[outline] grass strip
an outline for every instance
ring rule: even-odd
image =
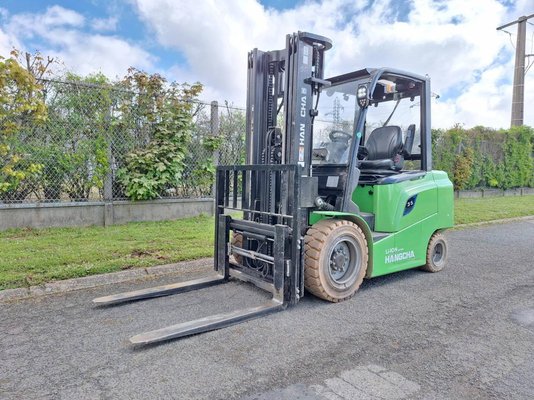
[[[66,279],[141,267],[165,264],[211,256],[213,252],[213,217],[201,216],[173,221],[133,223],[118,226],[106,227],[53,228],[45,229],[18,229],[0,232],[0,289],[29,286],[49,281]]]
[[[201,216],[171,221],[134,223],[118,226],[106,227],[53,228],[45,229],[17,229],[0,232],[0,289],[30,286],[50,281],[66,279],[141,267],[146,267],[213,256],[214,217]],[[534,196],[507,197],[460,199],[455,199],[455,224],[464,224],[531,215],[534,215]]]
[[[524,195],[526,196],[504,197],[476,198],[468,199],[455,199],[455,224],[465,224],[525,216],[534,215],[534,195]]]

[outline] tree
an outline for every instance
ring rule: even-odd
[[[174,83],[167,84],[165,79],[159,74],[150,74],[132,68],[121,84],[132,95],[129,101],[124,101],[121,110],[121,120],[126,121],[131,120],[131,113],[135,113],[138,136],[143,143],[126,156],[124,167],[119,170],[118,178],[125,187],[126,196],[134,200],[146,200],[161,197],[165,189],[176,188],[181,178],[184,167],[184,159],[191,133],[193,102],[203,88],[199,83],[191,85]]]
[[[108,133],[111,125],[110,116],[114,90],[107,77],[102,74],[94,74],[83,77],[68,72],[63,79],[67,82],[51,82],[47,90],[48,125],[36,135],[31,152],[44,163],[42,182],[44,197],[48,199],[58,199],[61,193],[66,193],[72,201],[87,201],[94,187],[102,192],[104,179],[109,167],[108,154]]]
[[[40,174],[43,165],[29,161],[27,155],[17,151],[16,144],[22,134],[23,129],[31,124],[42,124],[46,118],[46,108],[40,90],[40,86],[34,76],[19,63],[16,58],[18,53],[14,50],[9,58],[0,57],[0,195],[3,199],[14,200],[23,199],[29,193],[30,189],[24,187],[24,184],[30,181]]]

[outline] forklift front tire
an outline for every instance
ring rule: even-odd
[[[428,272],[437,272],[441,271],[444,267],[446,263],[448,248],[447,242],[444,235],[439,232],[435,232],[431,237],[428,245],[426,259],[426,264],[420,268]]]
[[[333,302],[340,302],[351,298],[356,292],[362,283],[367,269],[368,259],[368,247],[364,233],[357,225],[349,221],[337,219],[324,219],[313,225],[307,232],[305,239],[305,268],[304,273],[306,290],[318,297]]]

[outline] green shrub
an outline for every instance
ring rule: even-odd
[[[473,164],[474,152],[472,148],[467,147],[463,150],[461,154],[456,155],[455,158],[453,168],[454,173],[453,178],[454,188],[457,190],[461,190],[469,188],[469,183],[472,179],[473,171]]]
[[[455,189],[460,190],[470,189],[478,187],[498,187],[504,189],[526,186],[534,186],[534,159],[532,154],[534,135],[534,130],[528,126],[515,127],[509,130],[496,130],[479,126],[466,130],[457,125],[449,130],[432,130],[432,139],[434,168],[446,171],[453,181]]]
[[[532,183],[532,179],[534,167],[532,155],[532,141],[533,129],[522,125],[521,127],[514,127],[508,131],[504,131],[505,138],[503,150],[504,154],[504,161],[503,165],[506,187],[509,188],[528,186]]]
[[[166,85],[165,79],[157,74],[149,75],[141,71],[130,69],[129,74],[122,83],[130,91],[137,93],[130,103],[124,102],[123,107],[123,118],[128,118],[127,114],[134,109],[151,128],[148,145],[133,150],[126,156],[125,165],[118,171],[118,178],[125,187],[125,193],[131,200],[146,200],[162,197],[164,190],[178,187],[184,167],[184,158],[191,135],[192,114],[191,116],[192,102],[200,92],[202,88],[200,84],[190,85],[186,84],[180,85],[176,84]]]
[[[40,88],[34,76],[20,65],[17,59],[18,53],[13,51],[10,58],[6,59],[0,56],[0,199],[14,200],[23,199],[32,190],[36,180],[41,173],[43,165],[32,162],[30,157],[18,149],[17,144],[24,140],[24,126],[31,124],[42,124],[46,118],[46,108],[40,92]]]

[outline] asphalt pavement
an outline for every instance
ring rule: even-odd
[[[269,296],[247,284],[233,282],[195,292],[112,307],[95,307],[90,301],[95,297],[181,280],[210,273],[210,266],[174,277],[120,284],[0,303],[0,399],[256,399],[260,400],[441,399],[534,399],[534,219],[447,232],[451,254],[447,268],[436,274],[413,270],[365,281],[357,295],[345,303],[331,304],[308,296],[296,306],[285,311],[221,330],[147,347],[132,346],[127,339],[135,334],[200,317],[262,303]]]

